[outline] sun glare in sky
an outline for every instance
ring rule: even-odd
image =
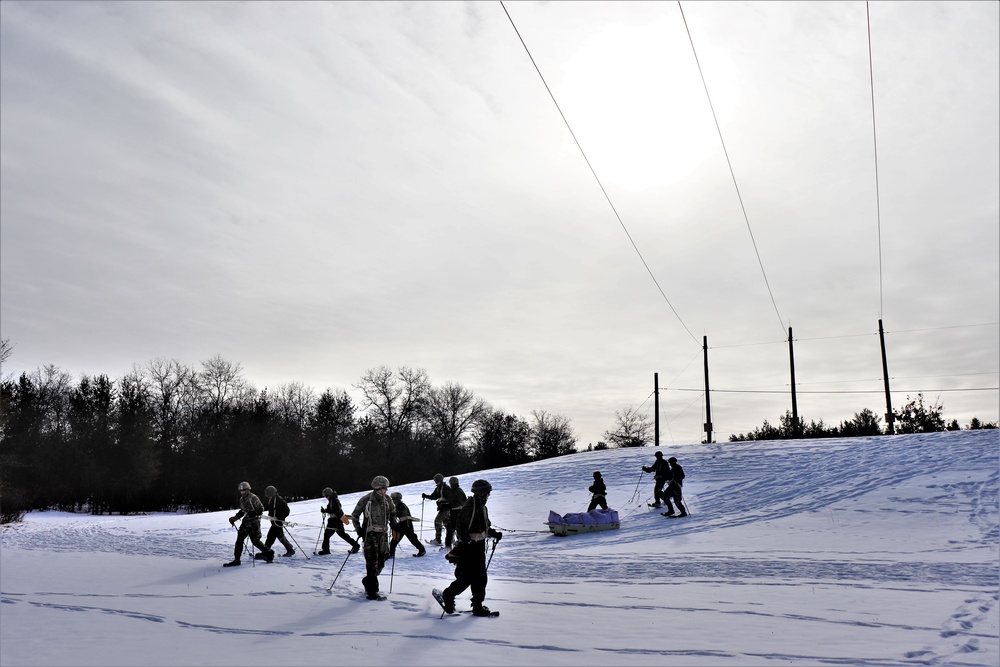
[[[603,183],[634,191],[679,183],[720,146],[718,136],[690,45],[685,35],[662,19],[640,28],[611,24],[581,47],[553,88],[557,100],[596,173]]]

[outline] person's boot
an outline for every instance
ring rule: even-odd
[[[423,557],[426,553],[426,549],[421,546],[420,545],[419,550],[416,554],[413,555],[416,557]]]
[[[223,567],[228,567],[238,566],[242,565],[240,559],[234,559],[233,561],[229,562],[223,564]]]
[[[265,552],[264,553],[264,560],[268,563],[274,562],[273,561],[275,554],[273,550],[269,550]]]
[[[445,591],[442,595],[444,602],[444,609],[445,613],[451,614],[455,613],[455,601],[454,596]]]
[[[491,613],[489,608],[485,606],[481,605],[477,605],[473,607],[472,614],[479,617],[488,617]]]
[[[287,548],[286,553],[282,554],[283,557],[289,557],[294,555],[296,550],[292,549],[288,549]]]

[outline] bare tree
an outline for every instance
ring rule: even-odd
[[[242,368],[240,364],[228,361],[219,354],[202,362],[202,370],[197,376],[199,387],[214,412],[219,413],[233,406],[253,399],[256,392],[242,376]]]
[[[136,373],[142,373],[150,378],[154,409],[154,425],[156,437],[164,448],[172,450],[179,448],[180,426],[195,404],[197,388],[195,371],[190,367],[183,365],[178,361],[158,358],[151,361],[142,369],[136,369]]]
[[[531,414],[534,420],[532,427],[532,457],[537,460],[574,453],[576,449],[576,437],[572,429],[569,419],[563,416],[550,414],[543,410],[533,410]]]
[[[401,367],[395,372],[386,365],[368,370],[355,386],[362,392],[363,398],[362,409],[368,411],[368,416],[391,438],[410,431],[419,417],[430,389],[430,383],[425,370]]]
[[[271,402],[277,415],[288,424],[296,426],[301,430],[305,429],[310,420],[316,404],[316,398],[314,390],[297,381],[278,386],[271,394]]]
[[[443,386],[429,390],[424,406],[424,417],[432,434],[446,451],[460,448],[467,444],[472,434],[472,428],[487,409],[487,404],[483,399],[476,397],[472,391],[457,383],[448,383]]]
[[[3,364],[13,353],[13,345],[8,337],[4,339],[0,340],[0,380],[7,380],[8,378],[4,377],[2,373],[2,368]]]
[[[605,432],[605,438],[612,447],[641,447],[649,443],[653,429],[653,425],[647,414],[642,414],[632,405],[623,410],[615,412],[616,428]]]
[[[30,377],[36,387],[43,417],[41,429],[43,433],[66,434],[68,427],[67,416],[72,389],[71,384],[71,375],[54,365],[49,364],[37,369]]]

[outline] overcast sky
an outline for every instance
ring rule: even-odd
[[[865,2],[730,3],[510,2],[504,5],[535,61],[534,65],[500,2],[0,3],[2,174],[0,181],[0,333],[15,346],[4,376],[53,364],[72,374],[121,374],[156,357],[197,365],[216,354],[239,364],[258,389],[293,382],[349,390],[370,367],[426,368],[432,384],[461,383],[497,407],[529,419],[532,409],[567,416],[584,447],[614,426],[614,412],[633,405],[652,414],[653,373],[659,373],[661,443],[698,442],[705,416],[702,336],[708,336],[715,440],[773,422],[791,407],[787,329],[793,327],[799,414],[834,425],[866,407],[885,413],[877,320],[884,321],[894,408],[919,391],[945,405],[945,418],[997,420],[1000,373],[1000,2],[874,2],[869,5],[875,117],[874,124]],[[607,193],[605,198],[537,71],[536,63]]]

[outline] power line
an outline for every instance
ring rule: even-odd
[[[869,66],[872,116],[873,145],[876,200],[876,208],[878,243],[879,291],[879,312],[881,317],[884,312],[883,299],[883,281],[880,206],[878,169],[877,148],[877,139],[875,105],[872,50],[871,45],[871,33],[869,4],[866,0],[866,12],[868,43]]]
[[[976,388],[932,389],[900,390],[895,390],[895,393],[915,394],[920,393],[965,392],[992,391],[1000,391],[1000,387],[978,387]],[[844,394],[881,394],[884,390],[879,389],[875,390],[835,390],[827,391],[797,390],[797,394],[821,394],[825,395]],[[709,390],[714,393],[773,394],[787,395],[788,390],[759,390],[737,389],[713,389]],[[704,388],[674,388],[670,391],[704,392]]]
[[[596,181],[605,198],[639,258],[656,287],[678,321],[696,343],[700,343],[684,322],[666,295],[633,239],[591,163],[561,109],[553,93],[521,35],[513,21],[502,0],[499,1],[512,26],[562,119]]]
[[[693,41],[680,0],[678,0],[678,6],[689,40],[698,70],[701,78],[708,102],[730,172],[741,208],[764,281],[773,306],[781,327],[784,331],[784,322],[777,307],[760,255],[752,230],[730,158],[723,137],[716,113],[714,109],[703,72],[694,46]]]

